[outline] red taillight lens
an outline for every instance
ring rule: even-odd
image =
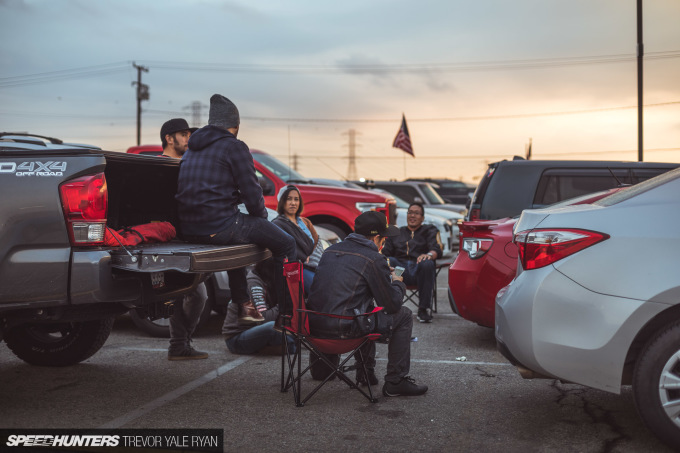
[[[94,175],[86,176],[68,181],[60,186],[60,192],[63,211],[67,224],[70,238],[72,245],[99,245],[103,243],[108,203],[108,194],[105,176],[102,172]]]
[[[481,212],[479,208],[474,208],[476,209],[472,209],[470,212],[469,220],[471,221],[475,220],[479,220]]]
[[[537,269],[553,263],[604,240],[608,239],[610,235],[591,231],[575,229],[535,229],[518,233],[514,237],[514,241],[517,245],[522,266],[526,270]]]

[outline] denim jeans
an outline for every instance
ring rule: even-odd
[[[405,262],[393,257],[389,257],[389,262],[391,267],[400,266],[406,268],[402,275],[404,284],[408,286],[417,286],[419,298],[419,309],[424,309],[431,308],[434,286],[436,275],[436,268],[434,260],[424,260],[419,263],[413,259]]]
[[[179,353],[185,348],[190,346],[191,337],[199,321],[207,299],[207,292],[205,284],[201,283],[194,291],[174,301],[172,314],[169,319],[170,341],[169,351],[175,353]]]
[[[218,245],[254,244],[267,248],[271,251],[276,264],[275,283],[276,301],[282,303],[284,294],[283,263],[285,257],[290,261],[296,260],[296,249],[295,240],[277,226],[265,219],[238,212],[231,220],[225,229],[211,236],[186,236],[185,238],[191,242],[195,242]],[[229,281],[232,299],[236,304],[242,304],[250,300],[247,288],[245,267],[228,271]]]
[[[282,333],[274,330],[274,320],[266,323],[252,327],[224,341],[230,352],[237,354],[253,354],[268,346],[282,346]],[[295,340],[290,336],[286,334],[286,340],[288,344],[289,352],[295,353]]]

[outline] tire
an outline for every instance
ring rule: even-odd
[[[73,365],[83,361],[90,357],[104,345],[113,327],[114,318],[82,322],[71,322],[47,324],[30,324],[17,326],[8,331],[4,339],[10,349],[18,358],[32,365],[49,366],[59,367]]]
[[[347,235],[347,234],[344,230],[337,226],[333,224],[325,223],[319,223],[318,226],[326,229],[334,233],[342,240],[344,240]]]
[[[666,326],[650,339],[643,350],[636,364],[633,379],[633,393],[637,411],[649,429],[663,441],[675,449],[680,449],[680,410],[677,406],[680,402],[680,390],[677,385],[680,381],[680,320]],[[668,409],[663,409],[666,403],[671,403]]]
[[[135,326],[150,336],[158,338],[170,338],[169,318],[161,318],[152,320],[145,316],[140,315],[138,311],[133,309],[130,313],[131,318]],[[195,335],[208,321],[212,312],[212,299],[208,298],[205,284],[201,284],[196,288],[196,292],[205,300],[205,306],[198,323],[194,333]]]

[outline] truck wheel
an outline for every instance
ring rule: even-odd
[[[633,395],[638,412],[649,429],[665,442],[676,449],[680,448],[680,321],[676,321],[661,329],[654,337],[649,340],[636,364],[633,379]]]
[[[113,327],[114,319],[108,318],[101,320],[44,324],[31,324],[21,325],[10,329],[4,339],[8,346],[17,357],[30,364],[44,366],[67,366],[79,363],[90,357],[100,349],[106,341]]]
[[[326,229],[334,233],[342,240],[344,240],[347,235],[348,234],[339,227],[333,224],[325,223],[319,223],[318,226]]]

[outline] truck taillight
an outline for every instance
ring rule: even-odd
[[[104,173],[81,177],[64,183],[60,187],[60,191],[62,206],[70,239],[72,245],[103,245],[104,239],[108,202],[108,192]]]
[[[607,234],[585,230],[571,229],[535,229],[518,233],[514,237],[514,242],[518,245],[519,256],[524,270],[537,269],[553,263],[593,245],[609,238]]]

